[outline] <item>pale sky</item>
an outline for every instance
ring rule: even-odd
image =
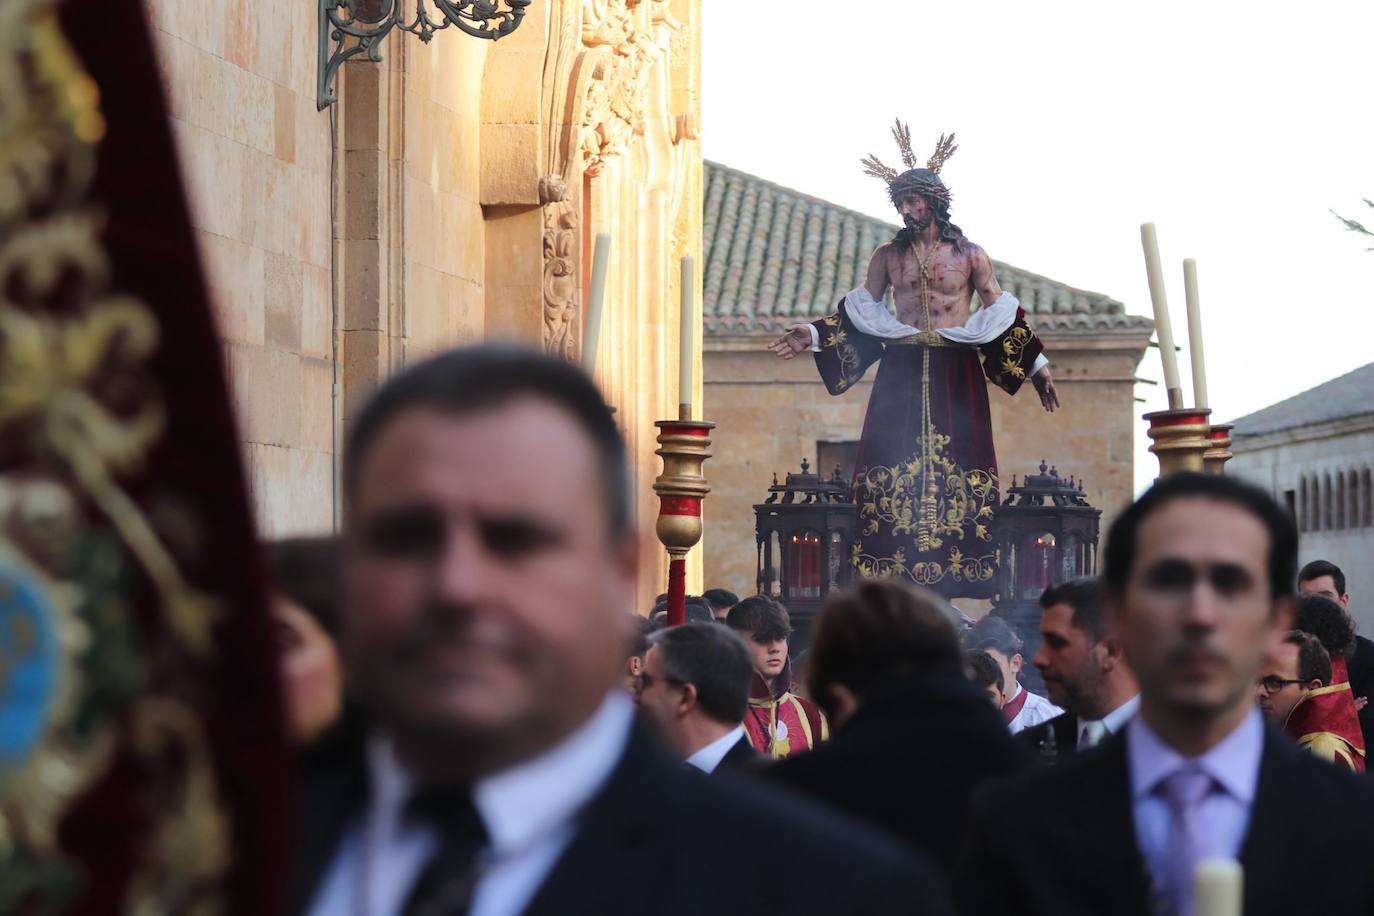
[[[1140,222],[1156,222],[1184,388],[1192,403],[1181,260],[1197,258],[1213,418],[1232,420],[1374,360],[1374,252],[1330,214],[1331,209],[1374,225],[1374,213],[1359,198],[1374,198],[1374,2],[1177,2],[925,3],[891,0],[849,4],[804,0],[776,3],[704,0],[703,145],[705,157],[850,208],[895,221],[881,181],[863,175],[858,160],[869,151],[900,167],[888,128],[895,115],[910,123],[915,152],[923,162],[941,132],[957,132],[959,149],[941,173],[954,195],[953,219],[997,260],[1123,301],[1130,312],[1151,315],[1139,237]],[[1146,485],[1158,470],[1139,423],[1137,433],[1136,483]],[[1137,385],[1138,413],[1165,407],[1163,385]],[[1162,382],[1158,349],[1149,349],[1138,374]]]

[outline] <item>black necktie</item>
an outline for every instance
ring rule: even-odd
[[[419,791],[406,806],[406,815],[420,820],[437,831],[440,838],[439,847],[411,888],[402,911],[403,916],[464,916],[470,908],[479,874],[478,856],[489,840],[486,830],[467,788]]]

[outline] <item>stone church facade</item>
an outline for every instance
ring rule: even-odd
[[[706,502],[707,526],[705,568],[707,585],[754,594],[756,569],[753,504],[762,502],[774,475],[797,470],[803,458],[827,477],[838,463],[847,479],[876,369],[841,397],[827,394],[809,357],[783,362],[766,350],[766,344],[792,325],[832,314],[839,299],[862,281],[872,250],[892,238],[899,227],[708,161],[705,166],[704,237],[705,417],[717,423],[714,459],[706,465],[713,492]],[[1133,495],[1133,438],[1138,412],[1134,397],[1137,367],[1152,333],[1152,320],[1127,313],[1121,302],[996,262],[999,283],[1019,298],[1045,345],[1064,407],[1052,415],[1044,413],[1029,386],[1014,399],[993,388],[990,397],[1003,489],[1015,474],[1035,473],[1042,458],[1084,481],[1090,503],[1104,510],[1103,530]]]
[[[540,0],[530,6],[519,29],[496,43],[442,30],[427,45],[397,30],[384,40],[381,64],[359,59],[343,65],[330,111],[316,110],[318,3],[248,0],[226,6],[197,0],[147,0],[199,241],[208,266],[260,526],[267,536],[331,529],[340,515],[337,458],[351,418],[375,385],[408,363],[453,344],[509,337],[573,359],[580,355],[591,238],[603,231],[612,234],[612,263],[596,373],[631,447],[633,491],[648,560],[641,604],[647,605],[667,577],[652,525],[658,508],[649,485],[658,472],[653,421],[677,415],[678,260],[689,253],[701,263],[700,0]]]
[[[1300,532],[1299,559],[1302,564],[1320,558],[1336,563],[1346,575],[1352,613],[1363,636],[1374,633],[1374,457],[1374,363],[1236,420],[1232,448],[1235,457],[1227,465],[1227,473],[1250,480],[1268,491],[1291,511]]]

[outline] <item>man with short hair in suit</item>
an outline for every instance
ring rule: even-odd
[[[632,528],[625,447],[608,408],[589,378],[564,361],[515,347],[487,345],[448,353],[408,369],[385,384],[352,422],[344,458],[347,557],[343,641],[352,690],[369,717],[355,742],[345,742],[302,777],[290,912],[326,916],[630,914],[651,898],[657,914],[857,913],[949,912],[931,868],[863,827],[754,788],[695,778],[636,727],[633,701],[621,688],[640,539]],[[807,880],[759,880],[785,873]],[[764,826],[776,844],[758,842]]]
[[[749,742],[743,723],[747,708],[753,668],[748,647],[734,631],[716,624],[691,623],[658,631],[651,636],[637,702],[642,713],[655,725],[666,744],[689,764],[707,774],[743,768],[762,759]]]
[[[1064,714],[1018,733],[1018,738],[1048,761],[1055,761],[1078,750],[1095,745],[1121,730],[1134,714],[1139,704],[1137,681],[1124,659],[1120,640],[1103,626],[1101,610],[1101,582],[1095,577],[1081,577],[1046,589],[1040,597],[1042,642],[1032,661],[1043,678],[1050,700],[1067,710]]]
[[[1374,871],[1368,869],[1365,836],[1374,816],[1374,790],[1367,781],[1314,758],[1265,725],[1254,701],[1255,683],[1267,650],[1292,621],[1297,535],[1290,517],[1266,493],[1233,478],[1183,473],[1161,480],[1118,518],[1109,535],[1105,556],[1104,611],[1141,686],[1138,716],[1106,743],[1060,764],[992,787],[975,802],[959,880],[961,911],[967,916],[1013,912],[1054,916],[1192,914],[1194,873],[1199,860],[1237,858],[1243,868],[1246,916],[1287,916],[1294,913],[1359,914],[1374,912]]]
[[[895,580],[870,580],[828,597],[813,627],[808,678],[811,692],[836,727],[830,740],[807,754],[791,757],[764,771],[764,775],[881,827],[951,867],[973,787],[984,781],[1013,774],[1034,765],[1032,756],[1017,745],[984,692],[966,678],[954,611],[938,594]]]

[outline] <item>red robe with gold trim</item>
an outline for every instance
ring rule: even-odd
[[[779,759],[814,748],[820,741],[828,740],[828,722],[815,704],[792,693],[791,663],[789,659],[770,690],[762,676],[755,672],[751,686],[751,693],[744,721],[746,732],[754,749],[772,758]]]
[[[839,395],[853,387],[875,361],[882,359],[869,401],[855,464],[852,495],[859,508],[858,536],[850,550],[852,564],[865,576],[901,577],[950,597],[987,598],[993,594],[998,560],[990,528],[1000,492],[986,380],[1014,395],[1029,375],[1044,346],[1026,323],[1024,310],[1017,305],[1013,322],[996,338],[982,345],[951,343],[932,331],[900,339],[885,339],[861,332],[852,320],[842,299],[835,314],[813,323],[820,343],[815,362],[829,393]]]
[[[1340,673],[1336,672],[1338,658],[1333,660],[1333,681],[1340,680],[1329,686],[1307,692],[1290,713],[1283,726],[1284,731],[1295,739],[1300,745],[1318,756],[1356,772],[1365,773],[1365,750],[1363,736],[1349,683],[1346,677],[1344,659],[1340,659]]]

